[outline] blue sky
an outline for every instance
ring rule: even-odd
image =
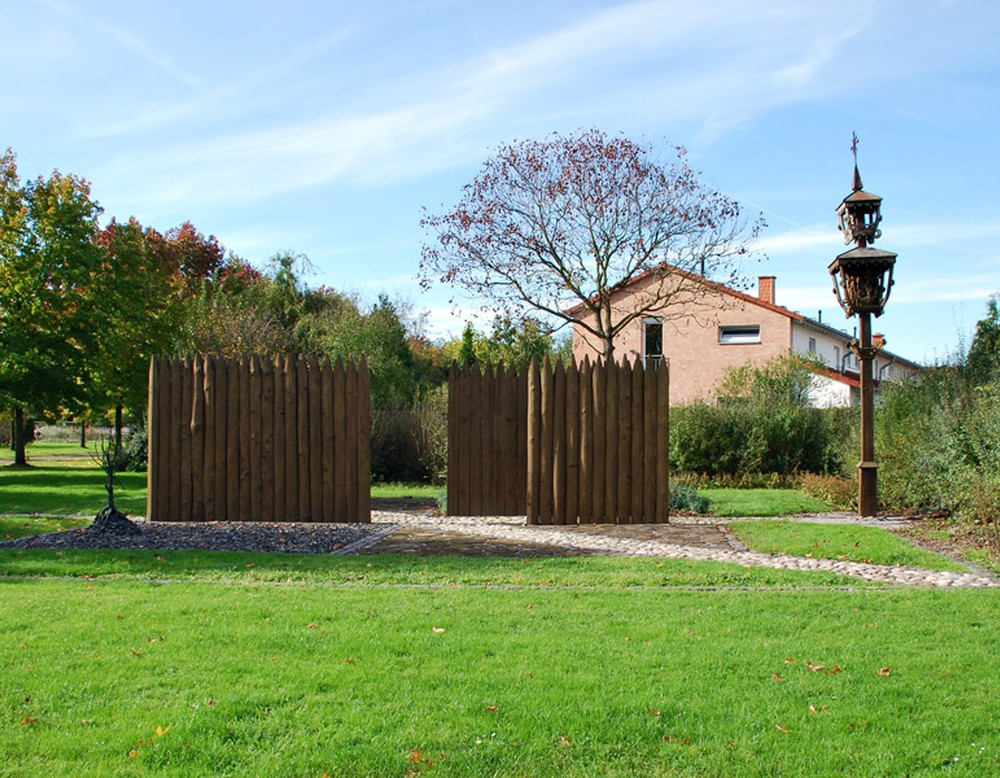
[[[307,281],[369,296],[386,291],[428,311],[433,335],[459,334],[445,288],[422,294],[414,279],[424,236],[418,224],[423,206],[435,211],[454,201],[499,143],[592,127],[662,146],[682,144],[705,181],[765,216],[769,224],[760,243],[768,259],[744,266],[746,276],[776,275],[778,303],[839,327],[852,328],[834,301],[826,265],[843,249],[834,209],[851,188],[851,132],[860,137],[859,162],[866,190],[884,197],[881,248],[898,252],[896,283],[886,314],[876,322],[892,351],[916,361],[944,360],[971,331],[1000,286],[1000,13],[990,0],[693,0],[602,2],[594,0],[350,2],[176,0],[170,3],[55,0],[1,0],[0,146],[13,147],[24,179],[57,169],[87,177],[107,217],[136,218],[163,231],[187,219],[259,267],[280,250],[307,254],[316,269]]]

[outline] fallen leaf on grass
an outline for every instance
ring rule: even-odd
[[[807,662],[806,665],[808,669],[814,672],[818,672],[820,670],[824,669],[824,665],[815,665],[811,662]]]
[[[795,661],[790,657],[786,657],[784,661],[784,664],[789,665],[787,664],[791,664]]]
[[[445,632],[445,628],[441,628],[435,627],[432,626],[432,632],[436,634],[441,634]]]
[[[891,668],[887,667],[883,667],[878,670],[877,674],[880,676],[891,676]]]
[[[38,719],[34,717],[24,717],[21,723],[21,727],[30,726],[37,724]]]
[[[314,623],[310,623],[307,625],[307,629],[318,629],[318,624]]]
[[[560,736],[559,740],[557,741],[558,745],[566,747],[573,745],[565,736]]]
[[[134,649],[130,649],[131,653],[135,656],[138,657],[142,657],[142,653],[139,652]]]
[[[783,726],[779,724],[775,724],[775,728],[780,731],[784,733],[788,733],[789,731],[788,729]]]
[[[648,708],[644,711],[648,714],[655,717],[658,717],[662,715],[662,711]]]
[[[827,706],[822,706],[818,710],[814,705],[810,705],[809,708],[810,713],[816,714],[820,712],[828,712]]]
[[[496,705],[491,705],[493,706],[488,706],[484,708],[484,711],[490,713],[494,713],[498,710]]]
[[[772,676],[772,682],[782,682],[786,680],[785,676],[781,675],[776,671]]]
[[[355,664],[355,660],[352,658],[348,658],[344,661],[347,663],[353,665]]]

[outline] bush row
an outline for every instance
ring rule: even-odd
[[[769,406],[753,401],[735,401],[716,406],[696,403],[671,409],[670,436],[671,467],[677,472],[698,473],[710,478],[748,479],[764,474],[778,474],[784,478],[802,472],[829,474],[841,472],[844,460],[844,443],[853,414],[849,409],[818,409],[790,403]]]

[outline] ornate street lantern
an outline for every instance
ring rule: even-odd
[[[860,362],[862,460],[859,465],[859,515],[874,516],[877,512],[877,465],[875,461],[873,420],[874,402],[873,362],[882,344],[873,346],[870,316],[881,316],[891,291],[896,254],[873,248],[869,245],[881,236],[881,198],[864,191],[857,165],[857,138],[855,134],[851,147],[855,160],[853,192],[843,200],[836,210],[841,220],[839,227],[847,244],[855,244],[853,248],[837,256],[829,266],[838,302],[848,317],[859,315],[860,340],[852,340],[851,347]]]
[[[848,316],[866,313],[880,316],[888,300],[893,282],[893,269],[897,254],[868,247],[880,236],[881,206],[882,198],[864,191],[855,158],[854,184],[852,193],[844,199],[837,209],[840,220],[839,230],[843,233],[845,244],[855,244],[854,248],[837,256],[829,268],[834,284],[834,291],[840,305]]]

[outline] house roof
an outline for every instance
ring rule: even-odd
[[[728,295],[745,303],[751,304],[779,314],[805,327],[841,340],[846,344],[853,338],[845,332],[827,325],[784,307],[752,295],[670,265],[666,263],[661,263],[633,278],[626,286],[616,291],[612,297],[619,297],[628,293],[629,288],[647,279],[662,269],[666,269],[687,279],[703,284],[719,293]],[[922,369],[920,365],[883,349],[881,353],[895,362],[917,369]],[[579,303],[566,311],[571,313],[583,308],[584,303]]]

